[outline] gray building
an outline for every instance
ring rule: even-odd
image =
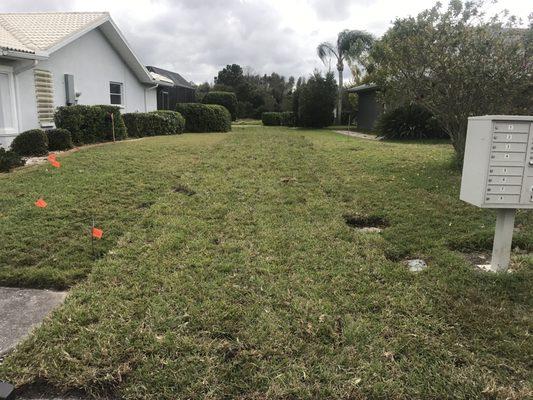
[[[346,90],[347,93],[356,93],[358,96],[358,110],[356,116],[357,127],[362,129],[369,130],[374,129],[377,120],[383,111],[383,105],[378,99],[377,92],[379,91],[379,87],[374,84],[366,84],[355,87]]]

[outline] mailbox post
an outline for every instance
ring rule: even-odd
[[[509,265],[516,209],[533,209],[533,116],[523,116],[491,115],[469,118],[468,124],[460,199],[481,208],[492,208],[497,210],[496,226],[490,270],[495,271],[506,271]]]

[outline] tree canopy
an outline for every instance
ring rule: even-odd
[[[482,2],[464,2],[453,0],[446,9],[438,4],[414,17],[397,19],[393,25],[375,45],[371,52],[368,67],[370,78],[381,87],[388,105],[399,105],[406,102],[417,102],[432,112],[442,125],[450,137],[460,162],[463,160],[468,116],[495,114],[531,113],[533,60],[531,46],[531,24],[528,29],[517,29],[516,19],[502,15],[486,18],[481,10]]]
[[[356,30],[343,30],[338,34],[337,41],[335,45],[328,42],[324,42],[318,45],[317,50],[318,57],[325,63],[329,59],[334,58],[336,62],[336,66],[338,73],[337,117],[337,123],[341,123],[342,118],[343,98],[343,77],[344,63],[347,62],[350,66],[352,72],[357,80],[361,78],[362,72],[361,66],[364,58],[363,55],[367,54],[373,43],[374,39],[372,35],[364,31]]]
[[[298,126],[320,128],[330,125],[333,121],[334,117],[333,113],[335,105],[336,93],[337,86],[332,72],[328,72],[323,77],[319,72],[315,71],[313,75],[306,81],[300,80],[295,96],[297,97],[297,116],[296,121]]]
[[[215,79],[215,83],[212,87],[207,83],[200,85],[197,91],[200,102],[208,91],[222,91],[235,93],[237,100],[237,116],[240,118],[260,118],[263,112],[274,111],[288,111],[292,110],[292,92],[294,87],[295,81],[293,77],[287,78],[279,74],[274,72],[269,75],[261,75],[250,72],[246,73],[240,65],[236,64],[230,64],[219,71]]]

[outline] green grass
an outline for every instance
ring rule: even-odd
[[[104,239],[96,244],[97,255],[111,251],[118,241],[160,197],[180,184],[186,184],[188,168],[199,162],[198,153],[202,146],[206,146],[224,139],[222,135],[181,137],[178,145],[176,141],[154,140],[147,145],[145,140],[118,143],[92,148],[86,148],[67,157],[59,158],[62,165],[61,169],[55,169],[47,165],[22,169],[11,174],[0,174],[0,285],[65,289],[87,275],[93,264],[90,236],[90,228],[94,219],[96,225],[104,228]],[[46,209],[39,209],[33,204],[41,195],[49,205]]]
[[[477,272],[460,252],[488,251],[494,227],[494,215],[458,201],[459,173],[453,169],[450,145],[385,143],[359,140],[323,131],[252,127],[229,134],[162,137],[84,150],[65,158],[63,170],[51,172],[39,167],[2,177],[3,218],[18,213],[2,234],[13,247],[23,236],[16,228],[31,234],[32,247],[16,244],[30,255],[46,257],[56,247],[83,265],[79,275],[90,274],[71,291],[66,303],[0,366],[0,378],[22,385],[40,383],[59,390],[80,389],[94,395],[113,394],[125,399],[230,398],[252,399],[275,398],[370,398],[421,399],[528,398],[532,392],[532,257],[513,254],[515,273],[497,275]],[[91,196],[105,231],[114,229],[101,245],[107,252],[97,262],[90,262],[89,251],[70,236],[65,219],[79,207],[78,196]],[[8,258],[0,271],[27,269],[18,282],[33,284],[41,268],[56,272],[59,283],[80,278],[69,274],[69,264],[47,262],[19,265]],[[363,234],[345,224],[345,215],[380,217],[389,224],[382,234]],[[515,246],[533,251],[532,213],[518,213]],[[52,204],[69,201],[68,206],[34,211],[31,201],[43,179]],[[430,268],[416,275],[407,271],[402,259],[417,256],[427,260]],[[178,184],[196,192],[192,195],[172,191]],[[39,233],[45,225],[48,235]]]

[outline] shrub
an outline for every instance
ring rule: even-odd
[[[108,105],[96,105],[92,107],[97,108],[99,116],[100,129],[101,135],[97,137],[98,141],[109,141],[113,140],[113,134],[111,122],[111,118],[110,114],[113,114],[115,140],[124,140],[127,136],[127,130],[120,111],[120,107],[116,106]]]
[[[320,128],[330,125],[334,119],[333,112],[335,105],[337,90],[337,86],[333,74],[328,72],[324,78],[320,73],[315,72],[306,83],[301,85],[298,90],[298,126]]]
[[[189,132],[226,132],[231,130],[231,116],[228,110],[223,106],[211,104],[191,103],[179,103],[177,106],[177,111],[181,113],[186,119],[185,130]]]
[[[139,137],[163,135],[178,134],[183,133],[185,122],[184,118],[178,112],[170,111],[153,111],[155,112],[143,113],[128,113],[123,115],[123,116],[129,135],[133,137]]]
[[[17,136],[16,136],[11,145],[11,149],[15,152],[21,156],[40,156],[48,154],[48,138],[46,134],[43,130],[39,129],[33,129],[21,133]]]
[[[129,137],[139,137],[148,136],[143,132],[145,131],[144,126],[144,119],[147,118],[146,113],[123,113],[123,118]]]
[[[281,119],[282,123],[280,123],[284,126],[291,126],[289,127],[295,126],[295,113],[292,111],[285,111],[280,113],[281,115]]]
[[[57,128],[59,129],[54,129],[46,131],[48,139],[48,148],[50,151],[54,151],[67,150],[73,148],[73,145],[71,133],[65,129]]]
[[[168,131],[166,134],[183,134],[185,127],[185,119],[180,113],[176,111],[166,110],[157,110],[150,113],[161,116],[167,121],[169,133]]]
[[[235,94],[231,92],[216,91],[212,91],[205,95],[202,102],[205,104],[217,104],[223,106],[230,112],[232,120],[235,121],[237,117],[237,98]]]
[[[294,112],[290,111],[286,111],[284,112],[262,112],[262,119],[263,125],[268,126],[295,126],[295,117]]]
[[[0,147],[0,172],[10,172],[14,168],[25,165],[25,161],[21,157],[20,155],[13,151],[6,150]]]
[[[406,140],[413,139],[429,139],[444,138],[448,137],[444,130],[430,111],[420,105],[414,104],[408,104],[383,113],[380,117],[377,123],[376,128],[385,138],[390,139]]]
[[[77,145],[99,142],[109,141],[113,140],[113,132],[111,122],[111,114],[113,114],[115,133],[115,140],[123,140],[127,135],[127,131],[119,107],[107,105],[96,105],[92,106],[84,105],[75,105],[71,106],[63,106],[58,108],[54,116],[56,127],[66,129],[71,132],[73,142]]]
[[[74,143],[77,144],[91,143],[95,141],[94,131],[89,133],[87,126],[92,124],[90,122],[93,110],[91,106],[81,105],[75,105],[71,106],[63,106],[58,108],[54,116],[55,124],[58,128],[66,129],[70,131]]]
[[[262,115],[262,121],[263,125],[268,126],[278,126],[282,125],[282,118],[281,113],[277,112],[263,112]]]

